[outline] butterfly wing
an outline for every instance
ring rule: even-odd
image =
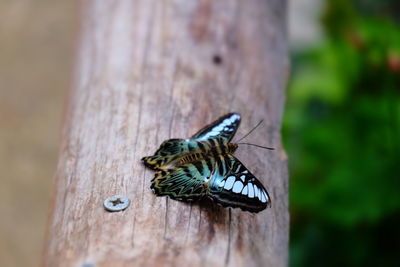
[[[154,155],[142,158],[142,160],[146,166],[154,170],[161,169],[165,169],[178,160],[189,153],[201,152],[197,141],[203,141],[212,138],[219,138],[217,137],[225,138],[229,141],[232,139],[238,128],[240,123],[240,115],[237,113],[229,113],[203,128],[190,139],[171,139],[164,142],[161,145]]]
[[[190,153],[195,153],[199,149],[197,144],[195,141],[182,139],[170,139],[163,142],[153,156],[150,156],[142,158],[143,163],[148,167],[154,170],[166,168],[173,163],[177,161],[182,158],[185,154]]]
[[[207,160],[203,159],[178,166],[172,169],[157,171],[155,177],[152,181],[151,188],[157,196],[168,196],[174,199],[188,201],[197,200],[206,195],[207,182],[212,175],[213,169],[213,160],[211,159]]]
[[[236,113],[230,113],[221,117],[212,123],[206,126],[199,131],[194,135],[190,138],[200,141],[203,141],[212,138],[221,137],[226,138],[229,142],[233,138],[240,124],[241,119],[240,114]]]
[[[234,207],[234,208],[238,207],[244,210],[252,212],[258,212],[265,209],[266,207],[271,205],[271,200],[267,191],[258,179],[237,159],[232,155],[226,155],[227,159],[225,164],[230,164],[226,172],[219,171],[214,173],[214,175],[211,180],[207,195],[217,202],[224,206]]]

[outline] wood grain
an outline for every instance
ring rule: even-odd
[[[288,67],[285,25],[285,1],[278,0],[220,1],[204,0],[200,1],[112,0],[89,0],[83,2],[82,19],[74,82],[71,90],[65,118],[62,141],[54,188],[43,262],[45,266],[221,266],[286,266],[288,251],[288,214],[287,161],[281,144],[280,129]],[[232,111],[242,113],[242,123],[237,138],[249,131],[259,120],[264,119],[264,124],[245,140],[249,142],[276,147],[275,152],[241,145],[235,155],[267,186],[272,199],[272,208],[258,214],[221,208],[208,201],[189,204],[155,196],[149,188],[154,173],[143,166],[140,161],[141,157],[154,153],[163,140],[174,137],[187,138],[203,126],[224,114]],[[115,194],[127,195],[132,201],[131,206],[123,212],[111,213],[105,211],[102,206],[104,199]]]

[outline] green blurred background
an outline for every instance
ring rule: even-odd
[[[283,136],[289,157],[291,226],[290,266],[399,266],[400,242],[400,178],[400,57],[400,0],[289,0],[289,22],[296,27],[291,29],[292,73],[288,86],[286,108],[283,126]],[[58,140],[62,116],[62,109],[69,83],[78,12],[76,1],[24,0],[5,0],[0,2],[0,166],[2,172],[0,191],[0,266],[35,266],[39,261],[43,240],[52,176],[56,168]]]
[[[395,0],[330,0],[324,2],[318,19],[322,33],[321,39],[292,53],[292,74],[287,91],[287,98],[283,129],[285,145],[289,156],[291,228],[290,257],[290,266],[400,266],[400,178],[400,0]]]

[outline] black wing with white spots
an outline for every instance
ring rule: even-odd
[[[236,113],[230,113],[221,117],[212,123],[206,126],[199,131],[191,137],[197,141],[203,141],[208,139],[220,137],[225,138],[229,141],[233,138],[240,124],[241,119],[240,114]]]
[[[225,173],[215,172],[215,174],[211,181],[208,191],[208,196],[222,205],[232,207],[238,207],[245,211],[258,212],[271,205],[271,200],[267,191],[258,179],[237,159],[233,155],[228,155],[230,162],[229,170]]]

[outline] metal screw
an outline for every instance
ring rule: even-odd
[[[125,196],[121,195],[115,195],[106,199],[103,204],[105,209],[108,211],[112,212],[117,211],[121,211],[125,209],[129,206],[130,202],[129,198]]]

